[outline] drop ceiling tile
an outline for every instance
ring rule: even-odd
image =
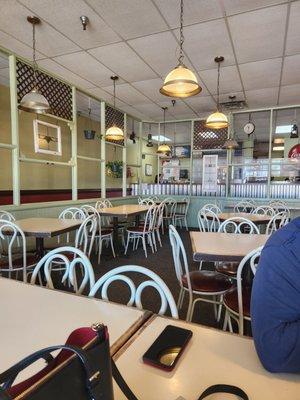
[[[236,66],[221,67],[220,72],[220,93],[228,93],[242,90],[242,87],[237,68]],[[206,85],[212,94],[217,94],[217,69],[211,69],[199,72],[202,80]]]
[[[300,1],[296,1],[292,3],[291,4],[290,12],[289,25],[287,34],[286,49],[286,55],[290,55],[298,53],[300,53],[300,39],[299,41],[300,33],[300,28],[299,24],[300,16]]]
[[[90,89],[88,89],[88,92],[93,95],[97,97],[102,100],[106,101],[107,102],[111,102],[113,101],[113,97],[111,93],[109,93],[98,87]]]
[[[9,79],[9,69],[8,67],[6,68],[1,68],[0,71],[0,76],[4,77],[8,79]]]
[[[110,76],[113,75],[113,72],[104,66],[90,55],[84,51],[56,57],[53,59],[60,64],[69,69],[76,74],[85,79],[91,81],[95,85],[103,86],[107,86],[111,84]]]
[[[149,99],[142,94],[137,90],[128,84],[121,84],[117,86],[116,95],[116,97],[122,101],[126,102],[127,104],[132,105],[147,103],[149,102]],[[113,94],[113,86],[108,86],[110,87],[104,87],[104,91],[105,90],[110,93]]]
[[[239,63],[243,63],[274,58],[282,56],[287,8],[287,4],[277,6],[237,15],[228,18],[229,27],[231,32],[234,45],[237,57]]]
[[[232,101],[231,100],[229,97],[230,96],[235,96],[237,97],[233,100],[236,101],[240,101],[245,100],[244,92],[234,92],[234,91],[229,93],[223,94],[220,95],[220,103]],[[216,95],[215,98],[216,100]]]
[[[30,9],[34,13],[42,18],[82,48],[85,49],[115,42],[120,40],[119,36],[82,0],[50,0],[19,0],[22,4]],[[88,16],[89,20],[87,28],[84,32],[79,17],[83,15]]]
[[[201,0],[201,6],[199,6],[199,0],[189,0],[184,3],[184,25],[188,25],[222,17],[222,10],[220,4],[218,0]],[[154,0],[156,4],[159,8],[162,14],[171,28],[176,28],[180,26],[179,19],[180,0]]]
[[[0,75],[0,84],[4,86],[9,87],[10,85],[9,78],[5,77],[4,77]]]
[[[249,0],[223,0],[224,7],[225,9],[226,15],[230,15],[234,14],[241,13],[257,9],[283,3],[284,0]]]
[[[15,38],[30,46],[32,43],[32,27],[27,21],[27,16],[32,12],[20,4],[15,0],[2,0],[1,5],[0,22],[1,30],[9,34]],[[37,50],[50,57],[70,52],[74,52],[81,49],[74,43],[45,22],[42,22],[36,29],[36,46]]]
[[[233,52],[224,20],[219,19],[219,20],[207,22],[190,26],[184,28],[184,35],[185,39],[184,46],[184,50],[196,69],[196,71],[210,69],[215,67],[214,59],[217,55],[221,55],[225,57],[224,65],[234,65],[235,63]],[[179,31],[178,29],[174,31],[177,37],[179,38]]]
[[[284,58],[283,70],[282,81],[282,85],[286,86],[289,85],[296,84],[300,84],[300,54],[297,55],[291,56],[289,56]]]
[[[146,115],[150,118],[155,118],[162,119],[163,113],[161,109],[158,105],[152,103],[149,103],[145,104],[138,104],[134,106],[137,110]]]
[[[113,0],[115,1],[107,0],[86,0],[87,3],[105,20],[107,24],[124,38],[127,39],[146,35],[162,31],[167,29],[167,26],[160,14],[152,2],[148,0]]]
[[[89,53],[96,57],[97,59],[124,79],[130,82],[149,79],[157,77],[157,75],[135,52],[124,42],[118,43],[89,50]]]
[[[240,64],[239,66],[245,90],[252,90],[271,87],[275,87],[279,85],[281,69],[282,62],[282,58],[275,58],[277,59],[272,59],[243,64]]]
[[[143,80],[144,81],[133,82],[132,85],[133,86],[138,90],[147,96],[147,97],[156,102],[163,101],[166,97],[160,93],[159,90],[162,85],[163,81],[162,79],[158,78],[157,79]]]
[[[75,74],[69,70],[62,66],[57,63],[51,59],[44,59],[39,61],[39,66],[63,79],[72,84],[78,87],[78,88],[87,89],[95,87],[93,83],[86,80]]]
[[[278,87],[273,87],[275,88],[267,88],[263,89],[246,91],[246,95],[247,103],[250,108],[257,107],[262,107],[273,106],[277,104],[278,92]]]
[[[137,53],[156,71],[159,76],[163,77],[167,74],[177,65],[177,61],[178,55],[176,53],[178,49],[178,45],[173,35],[169,32],[160,33],[143,37],[128,41],[129,45],[132,46]]]
[[[296,84],[298,85],[294,85],[282,86],[280,91],[279,104],[282,105],[288,105],[299,104],[300,102],[300,84]]]
[[[190,98],[185,100],[186,102],[197,114],[202,113],[209,112],[215,110],[216,106],[216,104],[213,100],[211,96],[207,96],[205,97],[198,97]]]
[[[187,113],[194,114],[193,110],[190,108],[188,104],[180,100],[176,100],[176,102],[174,106],[172,105],[171,101],[167,101],[161,102],[158,104],[162,107],[168,107],[167,113],[176,116],[180,114]],[[167,120],[167,115],[166,118]]]
[[[28,59],[32,59],[32,48],[4,32],[0,30],[0,40],[1,46],[20,56]],[[37,52],[36,56],[38,60],[39,59],[46,58],[44,57],[46,56],[41,53]]]

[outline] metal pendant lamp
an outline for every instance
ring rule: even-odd
[[[118,76],[111,76],[111,78],[113,81],[113,88],[114,86],[113,93],[114,115],[114,119],[113,126],[112,126],[106,130],[106,134],[105,135],[106,139],[111,140],[119,141],[123,139],[124,139],[124,134],[123,130],[116,126],[116,111],[115,107],[116,89],[116,81],[119,79]]]
[[[49,113],[51,110],[49,103],[45,96],[44,96],[39,92],[38,87],[37,73],[36,50],[35,29],[36,25],[40,24],[40,18],[33,16],[28,16],[27,21],[32,24],[33,34],[32,46],[33,50],[33,70],[34,84],[34,88],[22,98],[19,105],[19,109],[36,114],[40,114]]]
[[[223,148],[230,150],[230,149],[234,149],[238,147],[239,147],[238,143],[235,139],[229,138],[228,137],[223,146]]]
[[[165,107],[162,107],[164,117],[164,130],[163,128],[164,135],[163,133],[164,138],[164,142],[158,146],[157,153],[158,154],[163,154],[167,155],[171,153],[171,148],[165,142],[165,116],[166,110],[169,108]]]
[[[184,98],[188,97],[193,96],[201,92],[202,89],[198,83],[197,79],[194,73],[184,65],[183,60],[184,59],[183,48],[184,39],[183,32],[183,0],[180,0],[180,54],[178,60],[178,64],[166,77],[163,85],[160,89],[160,93],[167,96],[171,97]]]
[[[220,89],[219,91],[220,85],[220,63],[224,61],[224,57],[223,56],[219,56],[215,58],[215,62],[218,64],[218,68],[217,89],[217,110],[208,117],[206,121],[206,127],[213,129],[218,129],[227,128],[229,125],[227,117],[224,113],[221,112],[220,107],[219,95]]]

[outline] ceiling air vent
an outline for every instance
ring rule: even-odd
[[[230,110],[243,109],[248,107],[246,102],[244,101],[246,100],[236,100],[236,96],[232,95],[233,96],[229,96],[229,101],[225,102],[221,102],[220,105],[222,109]]]

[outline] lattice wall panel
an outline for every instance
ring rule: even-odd
[[[106,105],[105,110],[105,120],[106,130],[115,124],[118,127],[124,131],[124,114],[118,110],[114,110],[113,108],[108,105]],[[112,143],[115,143],[124,146],[124,140],[117,141],[115,140],[106,140]]]
[[[54,115],[68,120],[72,120],[72,91],[71,87],[64,83],[55,79],[50,76],[39,71],[37,75],[38,85],[39,90],[48,100],[52,111],[50,112]],[[20,102],[24,95],[31,91],[34,86],[33,70],[31,66],[20,61],[17,61],[17,88],[18,102]]]
[[[227,138],[228,132],[227,128],[216,130],[210,129],[205,126],[205,119],[200,121],[195,121],[194,124],[193,146],[193,150],[210,149],[218,149],[222,148]]]

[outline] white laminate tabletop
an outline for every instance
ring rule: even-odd
[[[174,400],[181,396],[187,400],[196,400],[207,387],[214,384],[224,383],[238,386],[248,394],[250,400],[300,400],[300,374],[272,374],[264,370],[257,356],[252,339],[247,338],[194,324],[189,324],[183,321],[173,320],[160,317],[148,321],[141,331],[133,337],[130,345],[120,350],[116,355],[117,365],[128,384],[139,399],[146,400]],[[177,325],[193,331],[193,336],[173,372],[166,372],[144,364],[141,359],[143,355],[167,324]],[[211,395],[207,400],[236,399],[233,395]],[[115,400],[125,400],[124,396],[115,384]]]
[[[18,225],[27,236],[44,237],[51,237],[67,232],[77,229],[81,224],[83,220],[75,219],[70,219],[48,218],[39,218],[33,217],[14,221],[14,223]]]
[[[192,244],[193,256],[194,261],[208,260],[213,261],[223,261],[228,260],[235,261],[239,261],[246,255],[253,250],[264,245],[270,236],[265,234],[240,234],[217,232],[205,232],[191,231],[190,234]]]
[[[144,311],[113,303],[71,294],[56,290],[52,290],[15,281],[11,279],[0,278],[0,339],[0,373],[20,360],[35,351],[51,345],[64,344],[69,334],[75,329],[80,327],[89,326],[96,322],[102,322],[108,326],[111,346],[116,347],[122,336],[128,336],[130,330],[136,325],[140,325],[144,315]]]

